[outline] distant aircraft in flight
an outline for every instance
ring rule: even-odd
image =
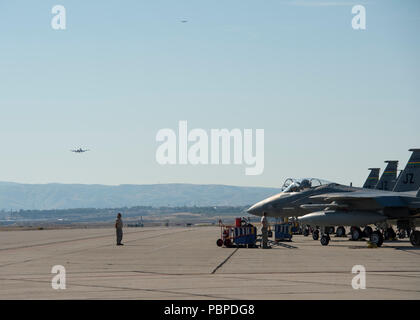
[[[84,149],[80,148],[79,149],[71,150],[69,151],[76,153],[83,153],[91,150],[87,149]]]

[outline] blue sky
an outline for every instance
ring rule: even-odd
[[[408,148],[420,146],[420,36],[420,2],[415,0],[353,1],[260,1],[252,0],[200,1],[196,0],[134,1],[25,1],[0,2],[0,133],[1,163],[0,180],[30,183],[60,182],[64,183],[117,184],[169,183],[174,182],[260,186],[280,186],[285,178],[313,176],[343,183],[363,184],[369,166],[384,166],[383,160],[397,159],[403,167],[409,158]],[[164,128],[177,129],[179,120],[187,120],[190,128],[248,128],[265,130],[265,170],[261,176],[245,176],[243,166],[159,166],[155,160],[157,130]],[[67,9],[67,30],[59,31],[51,29],[51,8],[58,3]],[[351,7],[363,3],[367,13],[367,30],[356,31],[351,28]],[[82,155],[72,154],[68,150],[85,146],[93,151]]]

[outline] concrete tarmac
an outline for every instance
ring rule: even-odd
[[[294,236],[292,242],[286,242],[269,250],[253,249],[220,248],[215,245],[221,230],[217,227],[171,228],[158,227],[154,228],[124,228],[123,246],[115,246],[115,229],[81,229],[14,231],[0,231],[0,299],[222,299],[420,299],[420,249],[412,247],[407,239],[384,243],[382,248],[368,248],[365,241],[355,242],[333,236],[329,246],[325,247],[310,237]],[[66,271],[66,290],[53,290],[51,283],[54,276],[51,272],[53,265],[63,265]],[[366,289],[352,289],[353,265],[363,265],[366,269]]]

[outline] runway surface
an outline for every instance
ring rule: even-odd
[[[20,231],[0,231],[0,299],[221,299],[420,299],[420,249],[412,247],[407,239],[394,242],[386,242],[382,248],[368,249],[365,241],[355,242],[333,237],[329,246],[324,247],[310,237],[294,236],[293,241],[285,243],[270,250],[253,249],[220,248],[215,245],[221,231],[216,227],[166,228],[124,228],[124,246],[115,246],[115,229],[76,229]],[[54,276],[51,272],[53,265],[63,265],[66,271],[66,290],[53,290],[51,283]],[[366,269],[366,289],[352,289],[353,265],[363,265]]]

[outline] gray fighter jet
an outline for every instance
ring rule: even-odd
[[[306,214],[312,210],[310,209],[319,209],[319,204],[312,206],[312,202],[308,199],[312,196],[327,193],[351,192],[360,190],[363,188],[343,185],[316,178],[308,178],[298,179],[288,178],[284,183],[279,194],[274,195],[259,202],[250,207],[247,211],[248,213],[259,216],[266,212],[268,216],[279,218],[297,217]],[[379,174],[379,169],[375,168],[370,168],[371,171],[364,184],[364,186],[370,187],[377,185]],[[368,181],[376,180],[372,185]]]
[[[364,190],[348,193],[343,193],[327,194],[311,196],[311,200],[317,201],[319,198],[323,204],[327,201],[330,201],[323,210],[311,213],[300,217],[299,220],[302,223],[320,226],[330,225],[365,226],[371,224],[382,225],[382,229],[387,229],[389,223],[395,221],[399,229],[404,229],[411,233],[410,240],[414,246],[420,246],[420,231],[415,231],[416,225],[420,217],[420,149],[409,149],[413,152],[405,168],[392,191]],[[380,246],[383,242],[383,234],[378,230],[370,235],[370,240]],[[321,239],[322,245],[327,245],[329,241],[329,236],[324,234]]]
[[[367,170],[371,170],[371,171],[363,186],[363,188],[374,189],[378,183],[379,178],[380,168],[370,168]]]
[[[311,205],[315,202],[309,197],[316,195],[334,193],[351,192],[361,190],[361,188],[347,186],[320,180],[315,178],[306,178],[304,179],[287,179],[282,188],[282,192],[258,202],[248,209],[247,212],[254,215],[261,216],[265,212],[268,217],[276,217],[287,218],[292,216],[296,217],[304,215],[319,208],[319,200],[315,206]],[[324,202],[329,204],[329,201]]]
[[[385,223],[391,219],[397,219],[397,226],[411,230],[415,230],[415,221],[420,215],[420,188],[420,149],[410,149],[413,153],[410,159],[392,191],[359,188],[345,186],[333,183],[325,184],[313,187],[310,180],[305,181],[302,187],[300,182],[293,183],[281,193],[260,202],[248,209],[249,214],[260,215],[265,211],[268,216],[279,217],[301,216],[298,220],[303,224],[318,226],[366,226],[370,224],[376,224]],[[381,245],[383,241],[383,235],[379,230],[371,233],[371,241]],[[413,245],[420,245],[420,232],[414,231],[410,238]],[[326,246],[330,239],[328,234],[324,233],[321,239],[321,243]]]
[[[389,160],[384,162],[388,164],[387,165],[380,179],[375,187],[375,189],[384,190],[393,190],[394,187],[397,180],[398,162],[399,161],[393,160]]]

